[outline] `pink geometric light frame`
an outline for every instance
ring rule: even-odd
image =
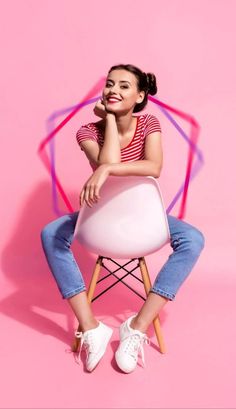
[[[196,120],[191,115],[172,107],[149,95],[148,99],[159,107],[159,108],[189,145],[188,158],[184,182],[180,187],[166,210],[168,214],[175,205],[179,198],[182,197],[178,216],[179,219],[183,219],[186,213],[187,195],[190,181],[195,177],[204,163],[202,154],[197,145],[200,127]],[[57,192],[59,192],[69,212],[75,212],[56,174],[55,167],[55,148],[54,144],[55,136],[81,108],[89,104],[96,102],[100,97],[91,98],[102,90],[106,77],[102,77],[95,85],[84,98],[80,103],[75,106],[54,112],[47,120],[47,128],[49,132],[47,136],[42,140],[38,148],[38,153],[45,166],[51,175],[53,208],[55,213],[58,215],[66,214],[58,209]],[[168,110],[176,114],[183,119],[190,123],[191,128],[189,137],[169,113]],[[68,112],[70,112],[68,116],[57,126],[54,129],[54,120],[59,116],[63,115]],[[45,149],[48,143],[49,144],[50,150],[50,157],[48,157]],[[193,161],[195,155],[197,160],[193,168]]]

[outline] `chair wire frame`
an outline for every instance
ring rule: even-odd
[[[121,283],[127,287],[137,295],[145,301],[146,299],[145,297],[123,280],[125,278],[130,275],[135,278],[135,279],[141,283],[143,283],[143,281],[132,272],[139,268],[139,261],[137,263],[131,270],[127,270],[126,267],[127,266],[134,261],[140,259],[138,258],[133,258],[129,260],[129,261],[122,265],[113,259],[109,257],[101,256],[101,255],[97,258],[99,259],[100,257],[101,261],[101,265],[104,269],[108,271],[109,273],[104,276],[97,281],[97,285],[98,284],[109,277],[112,276],[117,279],[116,280],[116,281],[98,294],[98,295],[91,300],[92,303],[102,295],[115,286],[116,284]],[[118,266],[118,268],[112,271],[105,265],[103,261],[104,259],[108,260],[112,262]],[[120,277],[116,274],[119,270],[123,270],[127,273]]]

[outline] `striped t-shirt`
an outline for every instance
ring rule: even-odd
[[[129,144],[125,147],[121,149],[121,162],[141,160],[145,158],[144,153],[145,143],[145,139],[150,133],[157,132],[161,132],[161,129],[159,121],[154,115],[150,114],[143,114],[138,116],[137,115],[137,120],[136,129],[132,139]],[[96,124],[96,122],[92,122],[87,124],[80,127],[76,134],[76,138],[79,145],[83,141],[89,139],[93,140],[98,143],[101,148],[103,145],[104,139],[104,135],[102,131]],[[80,147],[82,151],[83,150],[81,145]]]

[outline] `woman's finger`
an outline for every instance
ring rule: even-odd
[[[92,207],[91,203],[90,202],[90,196],[89,198],[90,194],[90,186],[87,185],[85,191],[85,200],[88,206],[91,207]]]
[[[94,203],[97,203],[98,199],[100,198],[99,193],[99,187],[98,185],[94,185],[93,187],[94,188],[90,190],[90,195],[91,201],[92,199]]]
[[[96,201],[100,198],[99,191],[100,190],[98,185],[96,185],[95,188],[94,192],[94,196]]]
[[[94,204],[95,200],[94,193],[94,187],[95,189],[94,185],[90,185],[89,194],[89,200],[93,202]]]

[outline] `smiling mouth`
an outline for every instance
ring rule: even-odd
[[[107,102],[110,103],[121,102],[121,100],[116,99],[118,98],[113,98],[111,97],[107,99]]]
[[[116,101],[118,100],[114,101],[109,101],[106,103],[110,104],[114,104],[119,102],[121,101]]]

